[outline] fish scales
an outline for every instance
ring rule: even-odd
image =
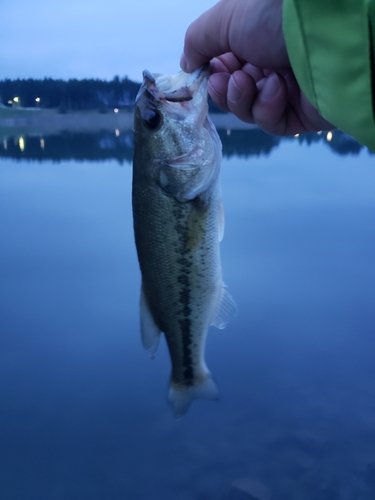
[[[227,302],[228,318],[220,318],[220,328],[236,309],[222,283],[219,243],[222,221],[220,188],[219,184],[220,144],[216,131],[207,117],[207,72],[201,70],[197,77],[177,74],[177,85],[172,76],[168,77],[172,82],[171,100],[166,99],[167,90],[164,77],[157,79],[145,71],[144,83],[137,98],[134,127],[135,135],[132,196],[135,240],[142,277],[141,310],[141,331],[144,345],[153,353],[156,349],[160,332],[165,334],[172,364],[169,399],[177,416],[185,412],[191,401],[198,397],[217,398],[217,389],[203,359],[207,329],[215,320],[222,303]],[[178,86],[183,79],[193,82],[189,85]]]
[[[192,382],[195,376],[199,377],[201,362],[202,343],[221,289],[218,285],[218,275],[220,275],[220,266],[217,241],[217,213],[213,208],[207,209],[203,221],[194,215],[196,202],[180,203],[156,190],[145,187],[134,196],[134,222],[136,241],[143,280],[143,288],[153,317],[159,329],[165,334],[172,360],[172,380],[177,383]],[[186,376],[187,369],[191,375]]]

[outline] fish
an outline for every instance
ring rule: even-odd
[[[174,75],[143,73],[143,81],[136,99],[134,118],[134,144],[132,190],[133,221],[135,241],[142,280],[140,304],[140,327],[143,346],[154,356],[162,333],[165,337],[171,360],[172,367],[168,393],[168,399],[176,418],[182,417],[194,399],[217,399],[219,394],[217,386],[205,362],[205,344],[209,325],[223,328],[236,313],[236,306],[223,282],[219,247],[225,230],[219,178],[222,154],[220,138],[208,114],[207,89],[209,67],[205,66],[189,74],[182,71]]]

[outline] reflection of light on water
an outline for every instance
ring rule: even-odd
[[[333,135],[331,131],[328,132],[326,137],[328,142],[329,142],[333,139],[332,138]]]
[[[7,141],[5,138],[3,141],[3,146],[4,150],[7,150]]]
[[[25,147],[25,144],[23,136],[22,138],[21,136],[18,140],[18,145],[21,151],[24,151]]]
[[[299,134],[298,133],[293,136],[295,137],[299,137]]]
[[[115,132],[116,137],[117,137],[121,134],[120,133],[119,129],[116,129]]]
[[[231,134],[231,130],[229,129],[228,128],[226,132],[227,136],[230,136]]]
[[[118,108],[114,108],[114,113],[118,113],[119,109],[118,111]]]
[[[40,141],[40,145],[41,149],[44,149],[45,145],[45,142],[43,138],[41,138]]]

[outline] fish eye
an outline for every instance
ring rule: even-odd
[[[150,130],[154,130],[158,128],[162,121],[162,117],[160,112],[152,110],[149,110],[149,113],[148,113],[146,118],[142,119],[146,127]]]

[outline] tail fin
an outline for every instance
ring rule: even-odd
[[[198,382],[193,385],[177,384],[172,381],[170,383],[168,395],[168,400],[173,409],[175,419],[178,419],[186,413],[190,405],[194,399],[200,399],[217,400],[219,397],[219,390],[209,371],[202,381]]]

